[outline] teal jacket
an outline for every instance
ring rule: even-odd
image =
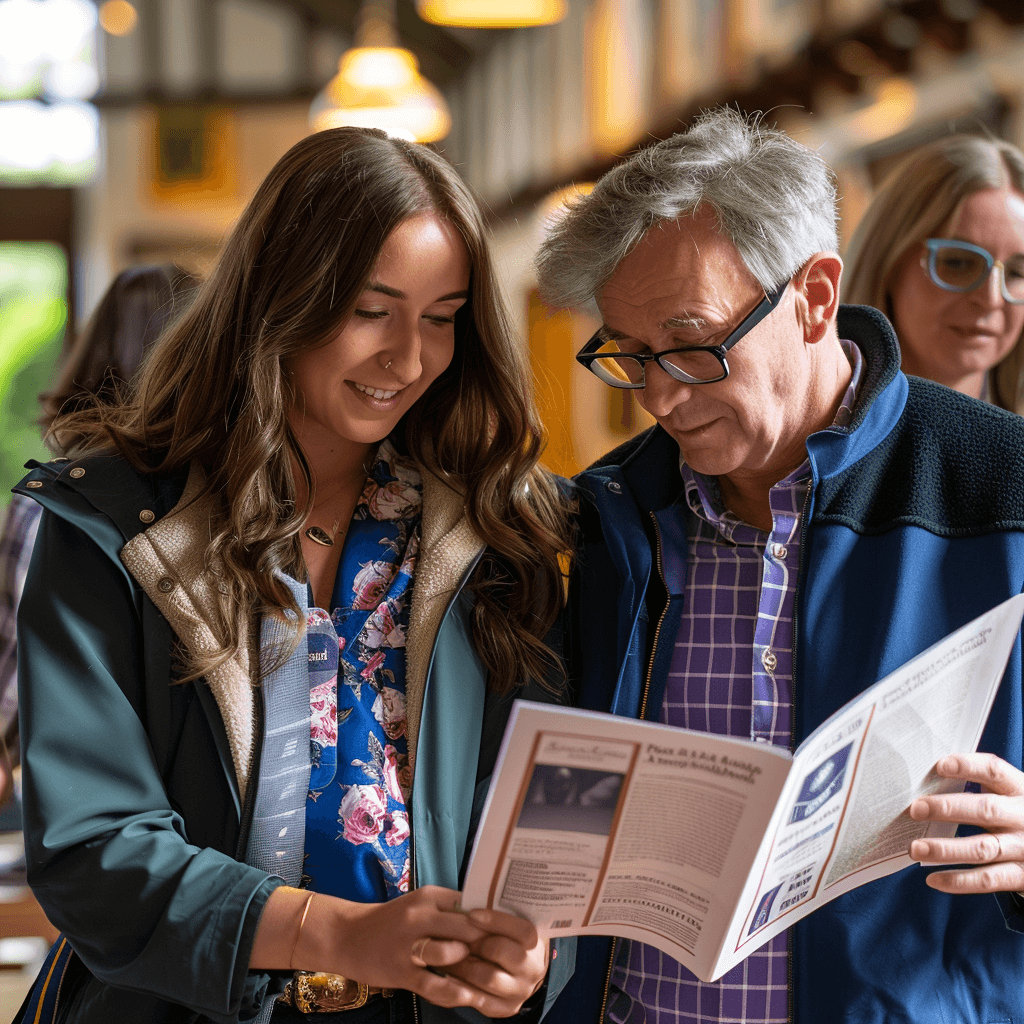
[[[234,708],[206,681],[171,686],[176,633],[157,605],[165,580],[147,588],[126,568],[124,550],[173,510],[187,484],[183,474],[173,478],[139,474],[113,456],[33,466],[16,490],[37,500],[45,508],[19,613],[19,667],[26,852],[31,887],[52,922],[68,936],[82,963],[62,992],[62,1020],[83,1024],[246,1021],[257,1017],[262,1003],[282,987],[286,975],[247,969],[260,913],[272,891],[287,880],[246,862],[262,746],[262,691],[255,690],[251,721],[231,721]],[[412,807],[415,883],[458,887],[512,699],[487,694],[485,672],[470,642],[471,601],[462,588],[475,557],[454,586],[442,594],[422,685]],[[534,1018],[551,1005],[572,966],[572,948],[556,959],[543,997],[535,1001]],[[444,1011],[419,1000],[420,1017],[428,1024],[481,1017],[472,1011]],[[551,701],[546,689],[531,684],[516,695]],[[251,726],[248,748],[237,736]]]

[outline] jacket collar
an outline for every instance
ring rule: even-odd
[[[181,499],[169,513],[132,538],[120,551],[121,561],[174,630],[191,657],[210,658],[222,649],[216,626],[221,619],[218,577],[206,561],[206,551],[211,538],[211,523],[215,500],[213,494],[202,494],[206,476],[197,464],[193,464]],[[244,801],[255,744],[254,705],[251,665],[256,656],[244,642],[232,658],[220,662],[205,674],[206,682],[216,701],[226,731],[240,793]],[[239,635],[247,639],[251,635],[247,625],[242,622]]]
[[[484,542],[475,534],[466,513],[464,496],[428,470],[421,468],[423,487],[423,508],[420,549],[418,554],[406,642],[406,728],[410,769],[414,770],[419,727],[430,664],[436,638],[445,614],[460,590],[469,572],[476,564],[485,547]]]
[[[179,502],[166,516],[132,538],[119,553],[122,562],[169,623],[191,654],[210,655],[221,649],[214,631],[219,614],[218,576],[205,563],[214,498],[211,494],[200,497],[205,480],[202,471],[194,465]],[[406,697],[409,758],[413,768],[420,715],[435,640],[446,610],[485,547],[469,523],[463,496],[429,472],[422,469],[424,498],[421,543],[407,637]],[[219,664],[207,674],[206,681],[215,698],[227,733],[237,779],[244,800],[255,741],[252,666],[259,658],[258,652],[243,647],[230,659]],[[240,635],[249,635],[244,626]]]

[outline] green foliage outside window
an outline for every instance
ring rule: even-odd
[[[47,459],[49,455],[40,438],[38,394],[50,386],[61,354],[67,315],[66,299],[68,268],[65,252],[56,244],[2,242],[0,246],[0,509],[6,507],[12,486],[24,475],[24,462],[30,458]]]

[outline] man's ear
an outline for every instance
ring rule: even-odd
[[[798,298],[798,307],[807,343],[813,344],[823,339],[828,333],[829,328],[835,321],[839,303],[839,287],[843,266],[841,258],[835,252],[819,252],[812,256],[804,265],[794,279]]]

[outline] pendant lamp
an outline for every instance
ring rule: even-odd
[[[510,28],[552,24],[563,19],[567,10],[566,0],[416,0],[416,9],[422,19],[435,24],[476,28]]]
[[[420,142],[436,141],[447,135],[451,127],[451,117],[443,95],[419,73],[417,59],[410,51],[399,46],[395,25],[394,0],[364,0],[357,21],[354,46],[341,55],[338,72],[315,98],[310,109],[310,121],[313,131],[342,126],[379,128],[394,136]]]

